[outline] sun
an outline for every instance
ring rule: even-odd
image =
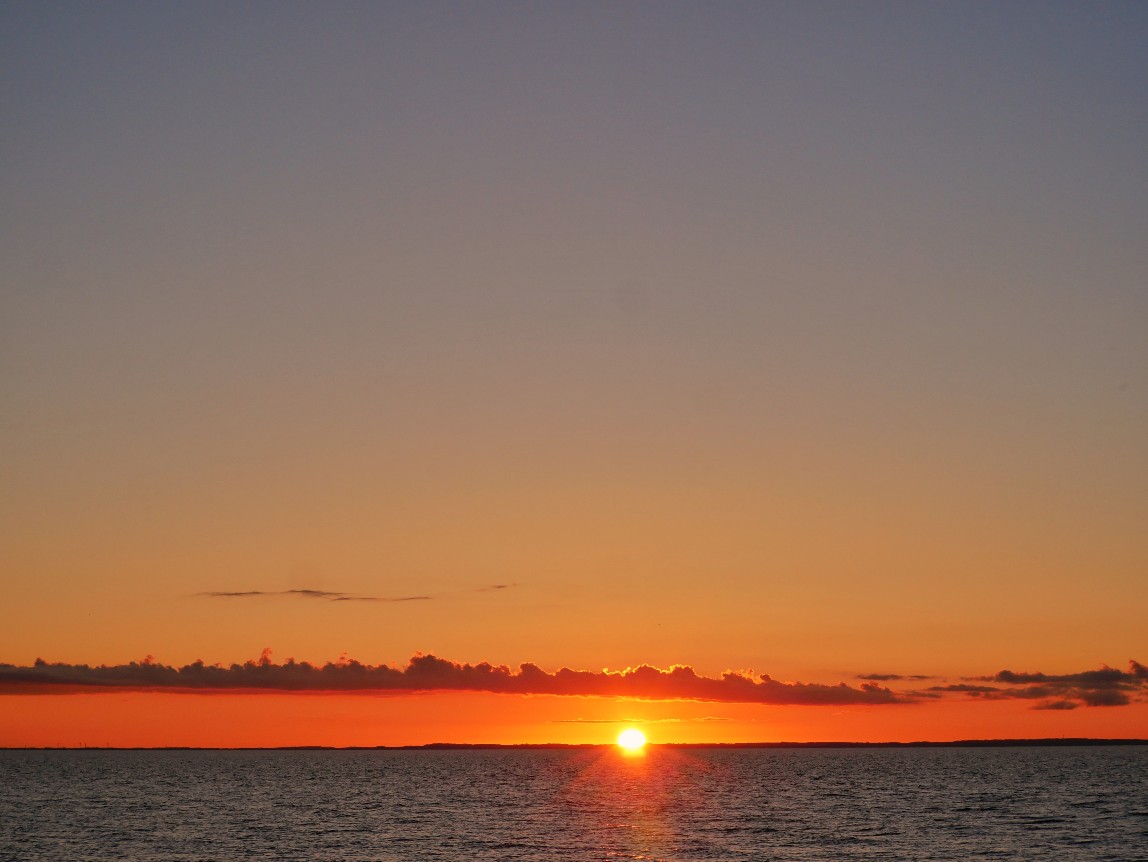
[[[620,732],[617,738],[617,744],[624,750],[628,752],[636,752],[641,750],[646,745],[647,740],[644,734],[639,730],[633,728],[629,728]]]

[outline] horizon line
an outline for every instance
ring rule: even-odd
[[[772,749],[833,748],[1028,747],[1116,746],[1148,745],[1148,738],[1046,737],[1042,738],[995,738],[940,741],[919,740],[911,741],[812,741],[684,742],[648,742],[646,748],[691,749]],[[520,750],[614,749],[616,742],[588,743],[476,743],[434,742],[425,744],[356,746],[298,745],[263,746],[0,746],[0,751],[373,751]]]

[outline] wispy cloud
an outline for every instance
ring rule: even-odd
[[[433,596],[425,595],[390,597],[348,594],[349,593],[310,589],[290,589],[279,591],[214,591],[199,593],[202,597],[226,599],[272,598],[289,597],[324,600],[335,602],[400,602],[433,600]]]
[[[638,718],[603,719],[579,718],[553,720],[549,723],[562,724],[654,724],[677,723],[701,723],[714,722],[747,721],[743,719],[736,719],[718,716],[686,717],[685,718],[669,717],[648,719]]]
[[[860,674],[855,678],[863,680],[888,682],[889,681],[921,681],[936,678],[929,675],[924,675],[918,674],[910,675],[894,673],[871,673],[869,674]]]
[[[343,592],[312,589],[289,589],[277,591],[253,590],[227,591],[208,591],[195,594],[201,597],[216,599],[258,599],[295,598],[323,600],[333,602],[363,602],[390,603],[420,601],[430,601],[443,597],[433,595],[386,596],[362,595]],[[510,590],[520,585],[515,582],[484,585],[474,588],[473,592],[494,592]]]
[[[1080,707],[1080,702],[1071,700],[1056,700],[1039,703],[1033,706],[1033,709],[1042,710],[1072,710]]]

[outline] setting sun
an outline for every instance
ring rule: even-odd
[[[637,729],[630,728],[622,731],[617,737],[617,744],[626,751],[635,752],[640,750],[646,745],[647,741],[645,735]]]

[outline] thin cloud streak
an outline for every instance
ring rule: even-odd
[[[730,722],[735,721],[745,722],[747,719],[736,719],[718,716],[702,716],[704,717],[675,718],[677,717],[648,719],[638,718],[600,719],[582,718],[556,719],[549,722],[555,724],[644,724],[686,723]]]
[[[388,603],[432,600],[436,597],[425,595],[390,597],[354,595],[346,593],[311,589],[291,589],[280,591],[210,591],[196,594],[203,597],[229,599],[294,597],[308,599],[319,599],[334,602],[371,602]]]
[[[236,591],[209,591],[197,593],[196,596],[219,599],[250,599],[291,597],[309,599],[318,599],[334,602],[361,602],[392,603],[436,600],[441,596],[423,595],[399,596],[395,597],[351,594],[343,592],[311,589],[290,589],[278,591],[250,590]],[[496,592],[510,590],[520,585],[516,582],[490,584],[474,588],[474,592]]]

